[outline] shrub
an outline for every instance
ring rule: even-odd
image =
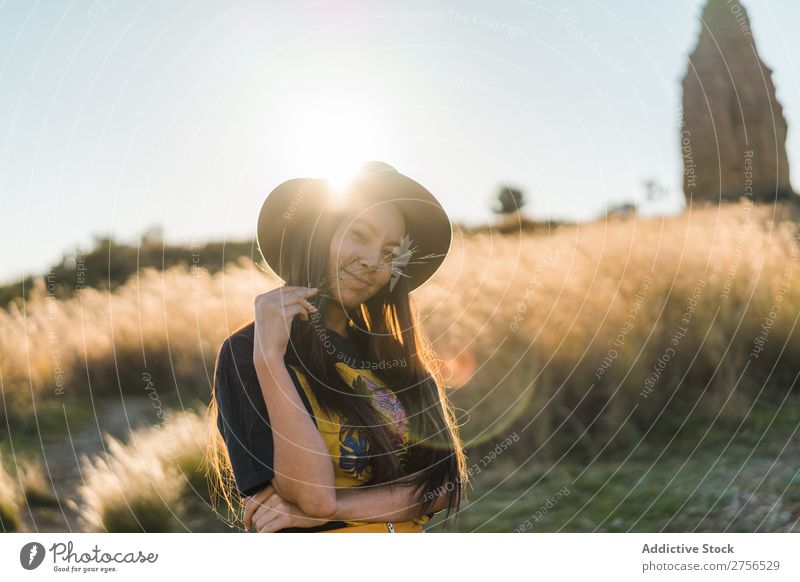
[[[22,526],[22,520],[20,514],[20,499],[19,490],[15,481],[7,471],[0,457],[0,526],[4,532],[13,532],[20,531]]]

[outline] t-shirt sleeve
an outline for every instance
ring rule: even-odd
[[[274,477],[274,442],[270,419],[252,359],[252,342],[240,337],[232,336],[224,341],[218,355],[214,378],[216,403],[219,411],[217,425],[226,445],[238,491],[243,496],[253,495],[268,485]],[[287,366],[287,370],[305,408],[316,425],[317,420],[314,416],[312,406],[293,368]]]
[[[252,495],[267,486],[274,476],[273,460],[274,456],[273,437],[268,414],[252,360],[242,356],[243,347],[229,338],[224,342],[219,352],[215,372],[215,396],[219,414],[217,424],[227,448],[237,488],[241,495]]]

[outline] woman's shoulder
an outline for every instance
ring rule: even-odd
[[[222,343],[220,349],[220,356],[222,360],[230,358],[238,364],[253,364],[254,334],[254,321],[245,324],[225,338]]]

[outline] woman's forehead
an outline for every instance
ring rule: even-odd
[[[357,224],[362,224],[380,233],[384,233],[395,234],[401,237],[405,230],[405,221],[402,213],[394,203],[388,202],[375,203],[352,210],[348,215],[344,221],[344,228],[350,228]]]

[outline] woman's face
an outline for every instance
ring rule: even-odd
[[[380,203],[352,213],[341,224],[335,233],[331,242],[328,275],[333,282],[328,292],[341,305],[346,308],[355,308],[369,298],[390,281],[392,273],[392,260],[399,255],[401,240],[405,234],[405,221],[399,209],[392,203]]]

